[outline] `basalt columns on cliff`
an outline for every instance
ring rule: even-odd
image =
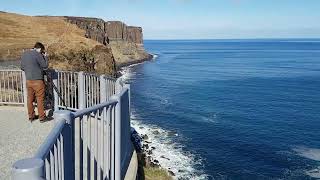
[[[128,26],[124,23],[120,21],[109,21],[105,22],[104,20],[97,18],[75,17],[73,17],[65,16],[66,20],[71,23],[76,25],[80,28],[86,31],[85,35],[86,37],[97,41],[103,44],[109,44],[110,41],[126,41],[130,43],[134,43],[138,45],[142,45],[143,43],[143,38],[142,27]]]

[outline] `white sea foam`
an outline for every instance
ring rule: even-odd
[[[152,152],[151,158],[158,160],[161,167],[171,171],[175,174],[174,179],[190,179],[199,180],[208,179],[209,176],[202,173],[194,167],[201,164],[201,160],[196,160],[195,156],[189,152],[183,151],[183,145],[175,142],[174,141],[175,138],[179,137],[178,133],[168,131],[161,128],[155,125],[143,123],[137,112],[133,108],[131,111],[131,125],[136,129],[139,134],[148,135],[149,149],[152,147],[156,148]],[[129,82],[130,79],[134,78],[135,74],[131,69],[131,67],[136,65],[131,65],[121,69],[122,77],[121,77],[125,82]]]
[[[311,177],[315,178],[320,179],[320,165],[319,167],[308,171],[306,171],[306,174],[310,176]]]
[[[298,146],[300,147],[296,147],[292,149],[299,155],[306,158],[317,161],[320,161],[320,149],[312,148],[305,147],[303,146]]]
[[[160,165],[164,168],[171,171],[175,174],[175,179],[207,179],[207,175],[202,174],[193,167],[196,165],[200,165],[202,160],[195,160],[195,156],[190,153],[182,150],[183,146],[180,144],[174,142],[173,139],[179,135],[179,134],[172,132],[167,131],[161,128],[154,125],[148,125],[141,122],[139,117],[133,111],[132,118],[132,126],[142,135],[147,135],[148,137],[147,141],[149,142],[149,150],[153,147],[155,148],[152,152],[151,158],[158,160]]]
[[[293,152],[294,151],[299,155],[305,158],[310,159],[316,161],[320,161],[320,149],[314,148],[310,148],[302,146],[297,147],[293,148]],[[305,173],[311,177],[316,178],[320,178],[320,166],[316,168],[311,170],[305,171]]]
[[[152,54],[153,58],[152,56],[152,60],[154,60],[158,58],[158,55],[156,54]]]

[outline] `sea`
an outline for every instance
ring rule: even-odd
[[[306,180],[320,178],[320,39],[238,39],[233,40],[145,40],[145,49],[155,55],[153,60],[123,68],[123,78],[131,87],[131,110],[132,126],[141,134],[147,134],[150,145],[154,149],[151,156],[159,161],[162,167],[174,173],[174,179],[192,179],[196,180],[209,179],[251,180],[267,179],[279,179]]]

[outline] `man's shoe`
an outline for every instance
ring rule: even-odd
[[[47,122],[53,120],[53,118],[51,117],[44,117],[46,118],[41,118],[40,120],[40,124],[41,123]]]
[[[36,114],[35,116],[30,118],[29,116],[29,121],[32,122],[35,120],[37,120],[39,118]]]

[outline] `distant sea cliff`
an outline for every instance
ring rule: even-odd
[[[51,67],[63,70],[88,71],[104,74],[116,75],[118,67],[135,63],[151,59],[152,55],[148,54],[145,50],[143,44],[143,31],[141,27],[128,26],[124,23],[119,21],[106,21],[96,18],[61,16],[28,16],[17,14],[4,12],[0,12],[0,61],[7,61],[18,60],[25,49],[30,49],[36,41],[44,43],[49,54],[50,64]]]

